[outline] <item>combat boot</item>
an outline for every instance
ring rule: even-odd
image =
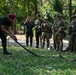
[[[3,54],[7,55],[11,55],[12,53],[5,51],[7,52],[3,52]]]

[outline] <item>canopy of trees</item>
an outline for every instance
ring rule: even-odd
[[[6,15],[10,12],[12,12],[16,14],[19,20],[19,22],[22,18],[25,19],[27,15],[30,15],[31,14],[34,18],[35,16],[39,11],[42,16],[43,16],[47,14],[48,15],[51,17],[53,17],[51,16],[55,14],[55,12],[59,12],[63,14],[64,16],[65,14],[64,13],[66,9],[68,12],[69,8],[69,4],[71,4],[68,2],[72,1],[72,11],[73,13],[76,9],[76,7],[75,0],[71,1],[73,0],[0,0],[0,15]],[[70,12],[65,13],[67,14]]]
[[[60,12],[63,16],[64,18],[68,20],[69,16],[71,13],[75,13],[76,11],[76,3],[75,5],[76,0],[0,0],[0,15],[6,15],[10,12],[17,14],[16,15],[17,23],[21,23],[20,24],[24,22],[24,21],[27,16],[27,15],[31,15],[34,19],[36,15],[38,12],[41,14],[41,17],[45,17],[43,16],[46,15],[49,17],[49,20],[53,20],[53,16],[57,13],[55,12]]]

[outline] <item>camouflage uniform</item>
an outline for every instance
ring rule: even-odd
[[[43,28],[41,28],[42,30],[42,47],[44,48],[45,43],[45,39],[47,42],[47,48],[49,48],[49,45],[50,41],[49,40],[52,36],[52,29],[51,31],[52,24],[50,22],[46,21],[47,22],[43,23],[41,27]],[[46,17],[43,19],[48,20],[48,18]]]
[[[63,39],[62,35],[63,37],[65,33],[62,34],[60,31],[60,33],[58,32],[59,28],[64,28],[65,26],[65,21],[61,18],[61,14],[59,13],[57,13],[57,17],[60,17],[60,19],[56,19],[54,22],[53,27],[53,32],[54,36],[53,34],[54,38],[54,43],[56,44],[56,48],[54,49],[58,50],[62,50],[63,44],[62,39],[63,41]]]
[[[71,25],[72,29],[69,31],[71,31],[70,36],[68,48],[67,47],[68,50],[76,52],[76,14],[75,14],[70,17],[72,18]]]
[[[40,15],[38,13],[37,15],[37,19],[35,21],[35,28],[34,26],[35,30],[36,40],[36,48],[39,48],[39,39],[41,44],[42,43],[41,36],[42,32],[41,34],[41,25],[43,21],[40,19]],[[38,20],[38,18],[39,18],[39,19]]]

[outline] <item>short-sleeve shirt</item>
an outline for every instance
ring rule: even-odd
[[[10,27],[11,25],[11,23],[8,19],[8,17],[2,16],[0,16],[0,25],[7,26],[5,27]]]

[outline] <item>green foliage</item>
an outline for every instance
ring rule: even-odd
[[[68,10],[68,0],[0,0],[0,15],[6,15],[10,12],[12,12],[16,14],[17,19],[17,23],[21,23],[24,22],[24,21],[28,15],[31,15],[34,19],[35,15],[35,7],[37,3],[37,6],[38,10],[42,17],[43,19],[46,14],[49,18],[49,21],[53,22],[53,17],[56,12],[58,12],[62,13],[65,19],[68,20],[69,16],[68,18],[69,15],[67,14],[69,13]],[[76,4],[75,3],[76,1],[74,0],[72,0],[72,6],[73,12],[74,12],[76,8]],[[63,9],[66,7],[67,7],[67,10]]]
[[[50,22],[53,22],[53,17],[56,12],[53,10],[53,6],[52,5],[50,2],[45,2],[47,3],[43,3],[43,6],[38,5],[40,6],[39,9],[41,15],[44,20],[44,16],[47,16],[48,17]]]
[[[53,0],[53,4],[52,4],[55,11],[58,12],[62,13],[63,12],[63,8],[64,4],[63,0]]]
[[[27,15],[31,14],[32,16],[34,11],[33,0],[29,1],[31,0],[0,0],[0,11],[1,9],[0,13],[1,15],[5,15],[9,13],[10,12],[11,12],[15,13],[17,17],[21,17],[22,20],[19,21],[19,22],[23,20],[27,17]],[[31,7],[32,7],[32,8],[31,9]],[[18,19],[17,18],[17,20],[18,20]]]
[[[76,9],[76,1],[74,1],[76,0],[72,1],[72,7],[73,11],[72,11],[73,13]]]
[[[16,46],[11,46],[7,49],[13,53],[12,55],[5,55],[1,54],[2,50],[1,50],[2,48],[0,47],[0,75],[76,75],[76,62],[72,61],[71,60],[75,58],[76,58],[76,54],[72,53],[62,53],[62,55],[66,58],[64,59],[59,58],[56,52],[52,50],[48,51],[44,49],[45,50],[41,49],[31,48],[29,49],[37,53],[38,54],[42,55],[51,56],[51,58],[42,58],[36,57],[32,55],[20,47],[18,46],[14,47]]]
[[[16,30],[19,31],[20,31],[20,24],[16,24]]]

